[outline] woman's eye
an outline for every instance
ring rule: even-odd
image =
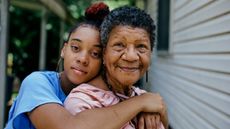
[[[71,46],[71,50],[74,52],[78,52],[80,48],[77,46]]]
[[[114,50],[119,51],[123,50],[125,47],[126,46],[122,43],[115,43],[113,46]]]
[[[123,47],[125,46],[121,43],[117,43],[113,45],[119,47]]]
[[[148,47],[144,44],[139,44],[138,46],[137,44],[137,49],[142,53],[146,52],[147,50],[148,52]]]

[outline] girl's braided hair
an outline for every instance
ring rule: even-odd
[[[79,27],[83,25],[87,25],[95,28],[99,30],[100,28],[100,26],[105,17],[109,14],[110,11],[108,6],[102,2],[98,2],[100,3],[95,3],[88,7],[85,12],[85,16],[83,21],[79,23],[75,23],[77,24],[71,28],[69,32],[69,34],[67,40],[68,41],[70,37],[71,34]]]

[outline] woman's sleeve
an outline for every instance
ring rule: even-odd
[[[68,95],[64,103],[64,107],[72,114],[75,115],[80,112],[87,109],[91,109],[93,106],[90,99],[88,99],[89,97],[85,94],[80,92],[76,92],[74,93],[70,93],[69,96]]]
[[[64,103],[64,106],[71,114],[75,115],[80,112],[87,109],[90,109],[103,107],[101,102],[99,101],[104,94],[99,91],[95,88],[86,84],[82,84],[73,89],[67,97]]]

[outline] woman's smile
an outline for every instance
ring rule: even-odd
[[[119,66],[119,70],[120,69],[125,72],[137,72],[139,69],[139,67],[133,67],[123,66]]]

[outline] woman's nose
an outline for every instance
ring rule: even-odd
[[[123,59],[131,62],[134,61],[138,60],[139,58],[137,51],[136,52],[135,48],[131,47],[130,48],[126,48],[126,52],[125,50],[122,56]]]
[[[77,58],[77,62],[83,64],[81,65],[87,66],[89,64],[88,53],[86,52],[82,52],[77,54],[79,55],[75,58]]]

